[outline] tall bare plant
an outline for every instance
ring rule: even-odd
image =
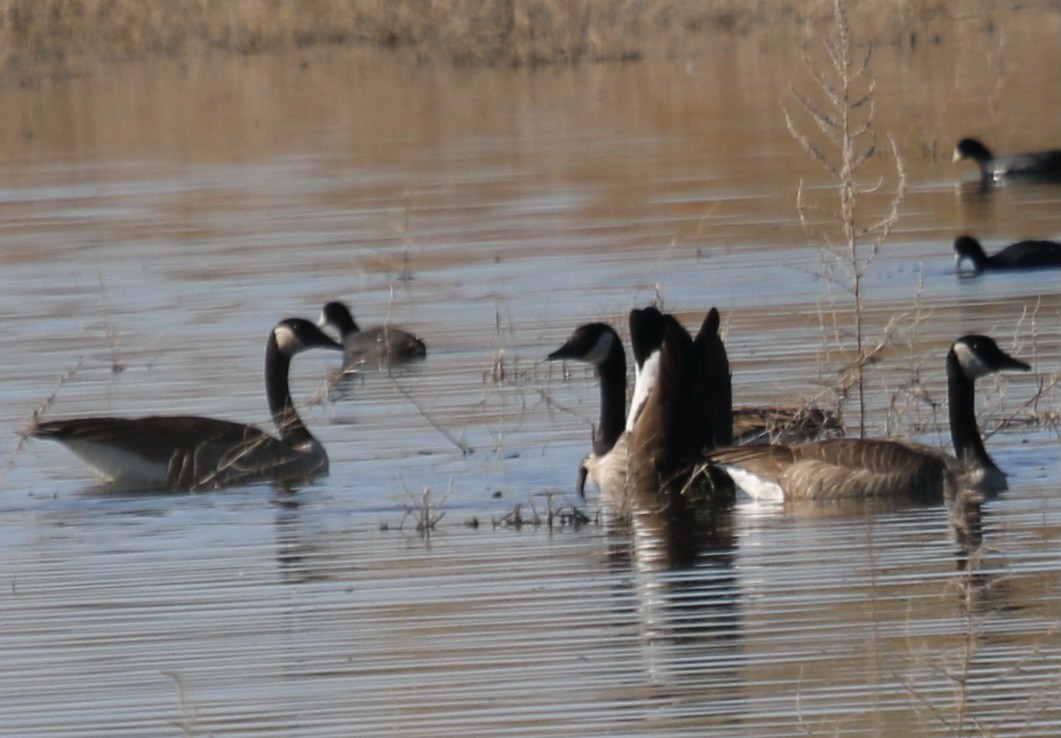
[[[826,265],[822,276],[851,294],[854,301],[854,324],[855,356],[843,373],[853,378],[840,384],[857,388],[860,436],[865,434],[865,395],[864,368],[879,353],[879,346],[866,349],[863,279],[898,218],[898,211],[906,190],[906,175],[902,159],[893,138],[888,137],[895,168],[895,182],[889,208],[883,217],[867,220],[860,206],[860,196],[881,191],[886,183],[883,176],[868,185],[859,181],[860,172],[877,154],[877,137],[873,123],[876,80],[871,71],[872,43],[858,49],[852,42],[843,0],[833,0],[835,30],[823,40],[829,64],[816,64],[806,51],[802,59],[816,82],[823,100],[821,104],[790,86],[791,91],[800,106],[824,137],[829,147],[820,145],[798,127],[787,109],[782,106],[788,130],[805,151],[821,165],[837,186],[839,206],[819,229]],[[802,179],[797,194],[797,208],[805,231],[812,232]],[[839,242],[832,236],[837,225],[840,232]]]

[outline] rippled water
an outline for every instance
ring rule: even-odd
[[[0,201],[6,335],[0,385],[11,460],[0,485],[0,701],[7,735],[569,735],[1056,735],[1061,717],[1058,436],[1028,418],[1059,409],[1056,392],[1025,408],[1058,365],[1060,304],[1055,273],[956,278],[949,243],[958,232],[974,232],[992,247],[1022,237],[1061,237],[1061,189],[1030,186],[979,192],[948,156],[957,137],[977,132],[1003,148],[1055,144],[1060,83],[1056,18],[952,43],[877,51],[878,127],[895,135],[910,183],[898,226],[866,278],[870,336],[899,316],[899,341],[869,373],[869,428],[943,442],[936,403],[945,398],[941,355],[959,333],[988,332],[1035,365],[1036,374],[983,383],[982,422],[1019,418],[988,441],[1012,488],[983,509],[983,545],[970,563],[942,507],[891,510],[769,507],[743,502],[712,536],[689,543],[670,521],[645,512],[625,527],[610,524],[572,490],[598,406],[590,373],[541,361],[581,321],[613,320],[659,296],[691,326],[711,304],[723,311],[738,403],[825,399],[839,365],[829,317],[850,302],[820,278],[819,243],[799,226],[794,193],[803,178],[811,203],[833,203],[819,171],[787,134],[777,100],[812,85],[793,52],[737,39],[704,59],[536,70],[446,70],[342,53],[120,65],[1,93],[7,110]],[[267,424],[261,381],[262,344],[275,321],[292,313],[314,318],[326,299],[346,298],[364,325],[393,321],[424,336],[430,355],[409,371],[363,373],[329,396],[324,383],[336,357],[307,353],[294,361],[294,391],[332,459],[331,476],[290,492],[262,484],[192,495],[122,494],[96,486],[90,472],[58,446],[34,441],[16,450],[17,432],[43,403],[47,415],[196,413]],[[585,510],[589,523],[547,525],[548,510]],[[426,489],[434,532],[417,531]],[[1031,61],[1045,72],[1035,85],[1018,71]]]

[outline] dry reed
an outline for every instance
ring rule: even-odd
[[[635,59],[647,55],[679,56],[710,53],[710,40],[735,34],[765,33],[777,37],[795,37],[830,20],[829,0],[593,0],[314,0],[187,0],[183,2],[144,3],[138,0],[0,0],[0,43],[11,61],[41,61],[62,64],[77,56],[126,59],[154,55],[178,55],[206,49],[250,53],[324,45],[338,45],[410,50],[418,59],[475,65],[528,65]],[[862,3],[853,11],[860,26],[874,28],[881,42],[914,45],[949,35],[956,19],[977,18],[987,33],[997,26],[992,17],[1014,9],[1059,12],[1051,0],[1027,0],[1005,4],[984,0],[903,0],[895,3]]]

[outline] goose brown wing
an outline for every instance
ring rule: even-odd
[[[780,484],[792,499],[906,499],[929,502],[942,500],[948,485],[948,464],[943,454],[931,448],[897,441],[841,439],[797,446],[800,460],[785,472]]]
[[[720,317],[716,308],[712,307],[708,312],[693,343],[693,356],[697,366],[695,393],[692,400],[704,426],[698,431],[704,440],[704,450],[731,445],[733,441],[733,423],[731,373],[726,350],[720,335]]]
[[[942,500],[951,480],[948,458],[934,449],[916,444],[886,440],[839,439],[791,446],[752,446],[724,449],[710,454],[712,460],[739,467],[756,476],[780,486],[787,500],[821,500],[855,498],[868,499],[888,498],[927,501]]]
[[[146,468],[154,467],[164,470],[155,481],[173,489],[198,489],[255,477],[283,476],[283,468],[301,457],[298,452],[257,428],[228,421],[192,416],[149,416],[137,418],[99,417],[42,422],[34,431],[35,436],[65,443],[88,462],[112,478],[120,479],[126,476],[121,468],[113,467],[114,459],[124,457],[137,460],[138,475]]]
[[[167,458],[176,450],[187,454],[205,445],[232,444],[254,437],[273,438],[257,428],[234,422],[195,416],[147,416],[138,418],[94,417],[42,422],[34,431],[34,436],[61,441],[78,441],[109,445],[134,451],[143,458],[154,461]]]

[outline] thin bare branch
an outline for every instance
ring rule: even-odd
[[[843,128],[841,123],[834,118],[814,106],[813,102],[803,96],[793,88],[790,88],[791,93],[794,95],[811,117],[822,132],[832,140],[836,142],[843,133]]]
[[[841,109],[844,107],[843,98],[843,91],[834,86],[826,74],[817,67],[804,55],[803,60],[806,67],[815,80],[818,85],[820,90],[828,97],[830,102],[834,108]]]
[[[820,163],[827,172],[835,176],[836,172],[835,166],[831,165],[823,153],[804,135],[796,128],[787,110],[782,105],[782,108],[788,130],[793,137],[810,156]]]
[[[450,432],[431,417],[427,412],[406,389],[397,382],[393,375],[388,374],[392,387],[407,400],[409,401],[425,421],[465,455],[472,453],[474,449],[471,445],[456,437]]]

